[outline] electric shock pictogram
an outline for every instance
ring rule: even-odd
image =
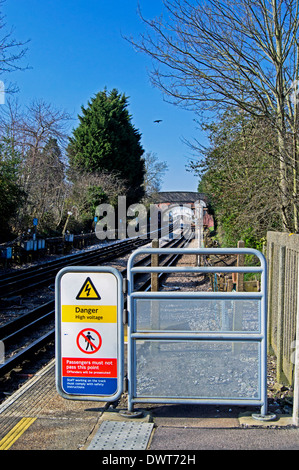
[[[99,300],[102,298],[101,297],[98,292],[90,278],[91,277],[87,277],[76,298],[78,300]]]

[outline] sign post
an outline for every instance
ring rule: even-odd
[[[116,269],[109,267],[66,267],[57,274],[55,289],[56,331],[56,386],[58,391],[64,398],[81,400],[114,401],[118,399],[122,392],[124,371],[123,334],[123,324],[122,317],[123,311],[122,276]]]

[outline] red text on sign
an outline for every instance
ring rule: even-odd
[[[102,377],[117,378],[117,359],[91,359],[69,358],[62,358],[62,375],[65,377]]]

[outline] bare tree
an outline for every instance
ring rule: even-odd
[[[191,108],[197,112],[208,111],[222,111],[227,107],[239,108],[254,117],[267,119],[276,132],[278,145],[280,208],[284,229],[299,231],[299,225],[297,212],[298,196],[298,145],[296,139],[298,117],[297,112],[298,100],[294,99],[294,88],[298,81],[299,51],[298,33],[299,23],[299,4],[297,0],[164,0],[165,16],[152,20],[145,19],[140,11],[141,18],[147,26],[147,30],[138,41],[130,40],[137,48],[154,58],[154,66],[151,76],[154,85],[160,88],[175,104]],[[293,190],[289,192],[290,180],[290,171],[293,175]],[[290,216],[289,208],[290,204],[294,208]]]
[[[109,172],[105,170],[95,173],[90,173],[68,168],[68,174],[69,180],[68,189],[69,193],[64,210],[71,210],[76,221],[78,222],[82,221],[85,217],[92,218],[95,214],[95,207],[104,202],[108,202],[113,205],[117,205],[119,195],[126,195],[128,191],[124,181],[115,173]]]
[[[30,185],[32,178],[38,174],[38,166],[43,163],[39,160],[43,149],[50,139],[55,139],[62,149],[66,145],[68,134],[67,132],[70,120],[69,114],[62,110],[56,109],[53,106],[42,101],[33,101],[24,111],[16,100],[8,100],[6,105],[0,108],[0,131],[1,135],[9,139],[13,150],[20,155],[23,167],[23,186],[25,191],[29,190]]]
[[[149,198],[156,194],[161,188],[162,180],[165,173],[168,169],[167,163],[159,161],[157,155],[151,152],[147,152],[144,158],[145,164],[145,175],[144,180],[145,198]]]
[[[5,20],[5,16],[0,12],[0,76],[5,75],[5,77],[7,73],[13,72],[17,70],[23,70],[28,68],[28,66],[22,66],[21,61],[24,57],[27,51],[27,45],[29,41],[23,42],[18,40],[14,38],[14,32],[12,28],[8,30]],[[12,84],[5,83],[5,93],[8,93],[16,91],[16,86]],[[5,0],[0,0],[0,10],[5,2]]]
[[[19,159],[19,185],[26,194],[26,203],[22,210],[23,216],[38,217],[42,225],[50,225],[54,227],[59,224],[62,208],[67,192],[64,170],[65,163],[62,152],[67,140],[67,128],[70,118],[68,114],[42,101],[36,101],[23,110],[17,100],[9,99],[5,106],[0,106],[0,142],[4,139],[9,145],[11,153]],[[50,221],[42,223],[47,217]],[[20,219],[20,227],[23,224]]]

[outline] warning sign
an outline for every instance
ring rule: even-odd
[[[101,298],[94,285],[90,278],[91,277],[87,277],[76,298],[78,300],[86,300],[84,299],[91,300],[100,300]]]
[[[64,398],[79,399],[89,399],[103,401],[115,401],[122,393],[124,359],[123,354],[123,334],[122,313],[123,309],[122,280],[120,273],[113,268],[103,267],[92,268],[68,267],[60,271],[56,279],[56,322],[57,364],[57,390]]]
[[[102,344],[102,339],[98,331],[94,329],[88,328],[87,328],[79,332],[77,339],[77,345],[78,347],[83,353],[90,354],[96,353],[100,348]]]

